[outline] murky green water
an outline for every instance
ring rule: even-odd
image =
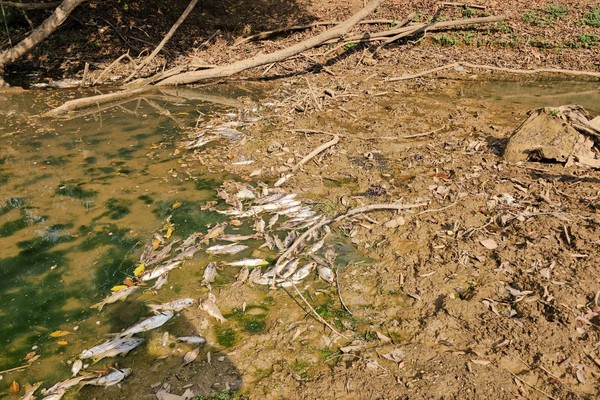
[[[129,302],[126,308],[120,304],[101,314],[88,308],[110,293],[110,288],[130,274],[141,251],[170,214],[178,237],[208,230],[209,225],[223,219],[218,215],[200,210],[200,205],[215,198],[215,189],[225,177],[209,175],[190,176],[175,151],[175,145],[184,130],[194,127],[199,117],[231,111],[233,107],[183,98],[136,100],[106,112],[94,113],[67,121],[36,120],[29,117],[47,108],[43,102],[60,102],[70,94],[38,91],[7,95],[0,100],[3,106],[0,118],[0,338],[0,371],[25,365],[24,357],[32,351],[42,356],[24,372],[3,374],[0,391],[6,393],[12,379],[32,382],[40,380],[54,383],[68,376],[68,360],[73,359],[81,350],[102,340],[105,333],[118,331],[149,313],[142,303]],[[235,96],[249,94],[238,91],[221,95],[230,106],[236,104]],[[73,333],[59,338],[49,337],[56,329]],[[181,291],[174,276],[171,289],[176,293]],[[192,274],[200,278],[202,272],[198,267]],[[194,97],[194,92],[187,91],[187,97]],[[181,203],[180,207],[172,209],[175,202]]]

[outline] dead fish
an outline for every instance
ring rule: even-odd
[[[273,194],[261,197],[255,200],[254,203],[258,205],[274,202],[284,198],[287,196],[283,193],[277,193]]]
[[[201,233],[197,232],[192,234],[186,238],[180,247],[183,248],[187,248],[191,246],[195,246],[196,245],[196,241],[202,236],[204,236]]]
[[[170,335],[169,336],[169,332],[164,332],[162,337],[161,340],[161,346],[164,347],[168,344]]]
[[[211,300],[209,299],[203,299],[200,304],[200,307],[211,316],[218,320],[221,324],[225,321],[226,321],[217,305]]]
[[[128,339],[130,338],[122,338],[109,341],[102,344],[83,351],[80,356],[81,360],[91,358],[95,361],[98,361],[103,358],[108,357],[113,357],[131,351],[142,343],[143,343],[144,339],[138,338]]]
[[[216,267],[216,263],[212,262],[210,262],[206,267],[204,271],[203,277],[203,281],[200,283],[203,285],[209,286],[214,281],[217,274]]]
[[[64,381],[58,383],[43,392],[44,400],[48,399],[55,400],[61,399],[64,394],[65,394],[66,390],[77,385],[81,382],[91,377],[87,376],[79,376],[77,377],[68,379]]]
[[[159,314],[145,319],[135,324],[118,334],[119,338],[128,337],[136,333],[146,332],[147,331],[152,330],[161,326],[171,319],[174,315],[173,311],[165,310]]]
[[[22,400],[30,400],[35,399],[34,394],[35,391],[41,386],[43,382],[38,382],[34,384],[33,385],[25,384],[25,394],[19,399]]]
[[[269,265],[269,262],[263,259],[243,259],[241,260],[235,261],[227,263],[226,265],[230,266],[239,267],[253,267],[260,266]]]
[[[273,278],[271,277],[267,277],[263,275],[264,276],[260,276],[254,283],[261,285],[271,285],[273,282]]]
[[[283,245],[284,243],[285,248],[288,248],[293,243],[297,236],[297,232],[295,231],[290,231],[284,240]]]
[[[220,236],[224,233],[225,228],[228,224],[225,222],[217,225],[212,228],[206,233],[200,243],[204,243],[208,244],[211,239],[214,239]]]
[[[323,239],[319,241],[310,246],[308,250],[306,250],[306,254],[312,254],[316,252],[323,247],[324,243],[324,239]]]
[[[198,250],[198,246],[190,246],[174,257],[171,261],[176,261],[193,258],[193,257]]]
[[[249,275],[249,270],[248,266],[243,266],[240,270],[236,276],[236,282],[235,282],[230,286],[233,287],[238,287],[242,285],[247,279]]]
[[[329,283],[333,283],[335,279],[335,277],[334,273],[331,268],[325,266],[319,265],[317,267],[317,271],[320,278]]]
[[[315,217],[310,219],[304,224],[297,227],[298,230],[302,230],[312,226],[318,223],[322,218],[323,217],[319,215]]]
[[[178,299],[170,302],[157,305],[152,304],[148,304],[148,306],[153,312],[164,311],[169,310],[174,312],[178,312],[194,304],[197,300],[190,298],[181,298],[183,299]]]
[[[149,244],[141,255],[139,261],[140,264],[146,264],[147,259],[149,258],[153,251],[153,246]]]
[[[141,288],[138,286],[129,286],[131,287],[126,287],[113,293],[100,302],[89,307],[91,308],[95,308],[101,311],[103,307],[107,304],[111,304],[117,301],[123,301],[130,295],[136,291]]]
[[[153,270],[141,276],[141,280],[145,282],[146,281],[152,280],[178,267],[182,264],[182,260],[177,260],[156,268]]]
[[[280,237],[274,236],[274,242],[277,248],[280,252],[282,252],[287,248],[284,244],[279,238]]]
[[[186,365],[192,362],[198,357],[200,350],[200,348],[196,348],[196,349],[190,351],[185,354],[183,360],[183,365]]]
[[[268,228],[271,229],[274,227],[277,222],[279,218],[279,214],[276,214],[272,217],[271,217],[268,223]]]
[[[241,160],[243,161],[239,161],[231,163],[231,165],[241,166],[245,166],[250,165],[255,162],[253,161],[255,160]]]
[[[255,237],[255,235],[240,235],[232,234],[230,235],[223,235],[218,237],[219,241],[238,242],[256,238]]]
[[[234,254],[244,250],[248,248],[248,246],[234,243],[226,245],[217,245],[210,247],[206,249],[206,252],[210,254]]]
[[[293,259],[284,264],[282,268],[278,270],[278,275],[284,278],[287,278],[293,274],[297,269],[299,263],[299,259]]]
[[[254,199],[257,197],[256,196],[253,191],[248,188],[242,188],[237,192],[235,196],[240,200],[247,200]]]
[[[259,247],[266,247],[270,249],[270,250],[274,250],[276,246],[275,242],[272,236],[271,236],[267,234],[264,235],[265,241],[265,243]]]
[[[248,278],[251,283],[258,283],[258,281],[261,277],[261,271],[260,267],[258,267],[253,269]]]
[[[145,263],[146,267],[160,262],[164,260],[170,252],[172,248],[178,241],[179,240],[174,240],[174,241],[170,243],[154,255],[151,256]]]
[[[71,368],[72,374],[73,377],[77,376],[77,375],[82,368],[83,367],[83,363],[81,359],[78,359],[74,361]]]
[[[168,272],[165,272],[158,278],[153,286],[152,285],[151,291],[156,294],[157,291],[161,289],[163,285],[167,282],[168,278]]]
[[[296,271],[290,278],[290,280],[295,281],[300,281],[306,278],[313,271],[316,266],[315,262],[311,262],[306,264]]]
[[[118,369],[104,376],[99,377],[95,379],[91,380],[85,382],[84,385],[91,385],[108,387],[117,384],[123,380],[131,374],[132,370],[129,368],[125,368],[123,369]]]
[[[277,211],[277,214],[287,216],[289,217],[293,215],[301,210],[301,206],[299,205],[295,205],[297,206],[294,206]]]
[[[254,229],[256,233],[257,231],[257,234],[263,234],[265,229],[266,224],[264,220],[262,218],[258,218],[255,220]]]
[[[274,187],[278,187],[284,184],[287,180],[293,176],[293,174],[286,174],[276,181],[273,185]]]
[[[216,140],[214,138],[208,139],[200,138],[196,141],[190,141],[186,143],[186,148],[189,149],[196,149],[201,147],[209,143],[214,140]]]
[[[206,339],[202,337],[198,336],[186,336],[184,337],[177,337],[177,341],[185,343],[191,345],[198,345],[206,343]]]

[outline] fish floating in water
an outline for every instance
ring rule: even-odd
[[[233,243],[226,245],[217,245],[207,248],[206,252],[210,254],[234,254],[244,250],[248,249],[249,246]]]
[[[107,387],[115,385],[119,383],[131,374],[132,370],[129,368],[122,369],[118,369],[104,376],[101,376],[95,379],[89,380],[84,382],[84,385],[89,385],[102,386]]]
[[[198,345],[206,343],[206,339],[202,337],[198,336],[186,336],[184,337],[177,337],[177,341],[185,343],[191,345]]]
[[[117,338],[83,351],[80,356],[81,360],[91,358],[96,362],[107,357],[113,357],[121,354],[125,354],[134,349],[142,343],[144,342],[144,339],[138,338]]]
[[[229,266],[240,267],[252,267],[269,265],[270,263],[267,261],[263,259],[244,259],[240,260],[227,263],[225,264]]]
[[[182,264],[182,260],[177,260],[156,268],[154,270],[147,273],[141,276],[141,280],[145,282],[151,280],[155,279],[168,272],[178,267]]]
[[[58,400],[62,398],[68,389],[73,387],[79,384],[84,380],[88,380],[94,377],[88,376],[79,376],[77,377],[68,379],[64,381],[60,382],[56,384],[50,388],[42,391],[42,395],[46,396],[42,400]]]
[[[100,312],[105,305],[114,303],[118,301],[123,301],[130,295],[141,288],[137,286],[129,286],[131,287],[126,287],[114,292],[110,295],[100,302],[91,306],[90,308],[97,308]]]
[[[174,316],[174,312],[170,310],[165,310],[159,314],[145,319],[135,324],[118,334],[118,337],[122,338],[129,337],[135,334],[152,330],[157,328],[163,325]]]
[[[148,306],[153,312],[157,313],[161,311],[165,311],[170,310],[168,311],[178,312],[193,305],[197,300],[190,298],[184,298],[176,300],[170,302],[156,305],[152,304],[148,304]]]

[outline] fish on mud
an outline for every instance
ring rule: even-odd
[[[202,337],[198,336],[186,336],[182,337],[177,337],[177,341],[185,343],[189,345],[200,345],[205,343],[206,339]]]
[[[218,307],[215,303],[215,302],[210,299],[206,298],[208,299],[203,299],[200,304],[200,308],[216,319],[221,323],[222,323],[226,320]]]
[[[81,360],[91,358],[96,362],[105,357],[113,357],[131,351],[142,343],[143,343],[144,339],[138,338],[128,339],[130,338],[122,338],[118,339],[115,339],[83,351],[80,356]]]
[[[141,276],[141,280],[145,282],[146,281],[152,280],[178,267],[182,264],[182,260],[177,260],[156,268],[153,270]]]
[[[260,217],[255,220],[254,229],[257,233],[258,234],[263,234],[265,229],[266,225],[265,221],[261,218]]]
[[[282,265],[281,269],[276,269],[278,275],[284,278],[287,278],[293,274],[297,269],[299,263],[299,259],[293,259],[289,261]]]
[[[333,283],[335,279],[335,275],[332,269],[326,266],[320,265],[317,266],[317,271],[320,278],[329,283]]]
[[[212,262],[210,262],[206,267],[203,274],[203,280],[201,284],[206,286],[210,286],[211,283],[214,282],[215,278],[217,274],[216,265],[216,263]]]
[[[274,250],[276,246],[275,242],[273,237],[267,234],[264,235],[265,242],[264,244],[260,246],[261,247],[259,248],[266,247],[271,250]]]
[[[148,304],[148,306],[153,312],[157,313],[161,311],[165,311],[169,310],[174,312],[178,312],[193,305],[197,300],[190,298],[181,298],[183,299],[178,299],[170,302],[156,305],[152,304]]]
[[[260,259],[256,258],[258,259],[243,259],[227,263],[226,264],[227,266],[242,267],[246,266],[247,267],[252,267],[269,265],[270,263],[264,259]]]
[[[210,254],[234,254],[244,250],[248,248],[248,246],[234,243],[230,244],[224,245],[218,245],[212,246],[206,249],[206,252]]]
[[[252,283],[258,283],[261,277],[261,268],[259,267],[253,269],[248,278],[248,280]]]
[[[81,359],[78,359],[74,361],[71,368],[72,373],[72,377],[75,377],[83,367],[83,363]]]
[[[315,243],[313,243],[305,253],[308,254],[312,254],[316,252],[323,247],[324,243],[324,239],[321,240]]]
[[[317,263],[311,262],[303,266],[294,273],[290,278],[290,280],[295,281],[300,281],[304,279],[309,276],[309,275],[315,268]]]
[[[129,368],[122,369],[118,369],[104,376],[101,376],[95,379],[84,382],[84,385],[91,385],[108,387],[117,384],[123,380],[131,374],[132,370]]]
[[[285,248],[286,248],[290,247],[293,242],[294,244],[294,242],[297,237],[297,232],[295,231],[290,231],[284,240],[283,245],[284,243]]]
[[[201,242],[202,243],[208,244],[211,239],[215,239],[224,234],[225,228],[227,226],[227,222],[224,222],[224,223],[216,225],[207,232],[202,239]]]
[[[149,331],[157,328],[163,325],[174,316],[174,312],[170,310],[165,310],[159,314],[145,319],[135,324],[118,334],[120,338],[129,337],[134,334]]]
[[[95,308],[101,311],[103,307],[107,304],[111,304],[117,301],[123,301],[130,295],[136,291],[141,288],[138,286],[130,286],[114,292],[110,295],[100,302],[89,307],[91,308]]]
[[[273,229],[273,228],[277,222],[279,218],[279,214],[275,214],[274,216],[270,218],[268,223],[268,227],[270,230]]]

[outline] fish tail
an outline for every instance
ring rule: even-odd
[[[104,302],[100,302],[96,304],[95,304],[89,307],[92,309],[96,309],[100,312],[101,311],[105,304]]]

